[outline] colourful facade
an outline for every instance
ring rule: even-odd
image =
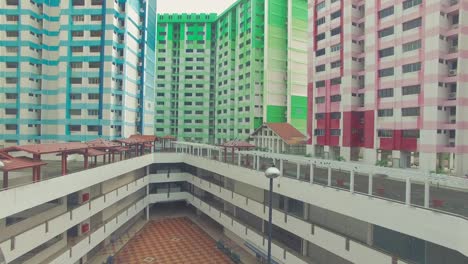
[[[0,97],[0,144],[14,144],[31,142],[64,141],[81,141],[101,137],[112,139],[136,133],[153,133],[154,97],[154,36],[156,20],[156,6],[152,1],[134,0],[123,1],[101,0],[69,0],[31,1],[9,0],[0,2],[0,19],[3,26],[1,30]]]
[[[215,73],[214,68],[215,54],[214,25],[216,14],[184,14],[182,15],[159,15],[157,31],[157,62],[155,130],[156,135],[174,135],[180,138],[192,139],[203,142],[214,142],[214,86],[213,82]]]
[[[308,95],[310,108],[308,130],[312,152],[316,155],[388,166],[420,169],[426,171],[463,175],[467,172],[466,162],[468,158],[465,137],[465,107],[463,102],[465,81],[461,69],[465,62],[463,50],[457,44],[467,36],[463,30],[466,11],[460,1],[410,0],[402,1],[362,1],[358,3],[349,3],[345,1],[319,1],[312,2],[309,9],[310,40],[309,53],[309,80]]]
[[[209,86],[209,90],[200,91],[199,95],[204,98],[205,105],[199,109],[202,116],[214,120],[201,127],[184,121],[180,116],[181,106],[184,102],[181,98],[176,99],[178,110],[175,104],[169,107],[169,102],[156,104],[156,113],[167,115],[165,111],[179,112],[179,116],[172,121],[156,116],[156,133],[171,133],[188,140],[219,143],[232,139],[245,139],[264,122],[289,122],[302,131],[306,131],[307,85],[307,2],[302,0],[276,0],[272,1],[254,0],[239,0],[220,15],[193,14],[169,15],[160,16],[158,30],[164,32],[166,25],[173,24],[185,25],[188,21],[177,21],[176,17],[191,17],[190,23],[195,23],[197,18],[207,32],[204,49],[212,49],[204,55],[211,61],[202,67],[210,67],[210,71],[204,71],[205,86]],[[167,63],[160,58],[169,56],[180,61],[190,58],[197,58],[197,54],[179,53],[170,53],[169,34],[165,37],[159,36],[166,43],[158,49],[158,63]],[[158,71],[160,79],[157,89],[175,90],[169,86],[180,87],[180,79],[171,79],[168,70],[163,74]],[[183,41],[186,49],[196,50],[195,42]],[[185,129],[192,131],[196,128],[204,134],[196,132],[194,136],[180,132]],[[174,17],[171,23],[165,22],[168,17]],[[166,125],[162,129],[158,124],[158,120]],[[168,128],[170,121],[173,125],[172,131]],[[208,92],[213,96],[206,100]],[[211,45],[207,44],[211,40]]]

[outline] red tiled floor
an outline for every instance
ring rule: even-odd
[[[218,264],[231,263],[228,257],[222,252],[216,248],[215,241],[213,240],[197,226],[187,218],[172,218],[149,222],[116,256],[116,263],[123,264],[180,264],[184,263],[189,264],[208,263]]]

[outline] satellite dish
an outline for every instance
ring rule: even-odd
[[[6,264],[6,261],[2,251],[0,247],[0,264]]]

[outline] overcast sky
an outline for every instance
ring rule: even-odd
[[[236,1],[234,0],[154,0],[157,1],[157,13],[180,13],[182,12],[187,13],[218,13],[218,14],[222,12],[233,3]]]

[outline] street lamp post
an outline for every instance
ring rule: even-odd
[[[271,250],[272,230],[272,203],[273,183],[273,179],[278,177],[279,175],[280,177],[280,172],[273,164],[273,166],[269,168],[265,171],[265,176],[270,179],[269,180],[269,212],[268,233],[268,248],[267,263],[269,264],[273,263],[271,261]]]

